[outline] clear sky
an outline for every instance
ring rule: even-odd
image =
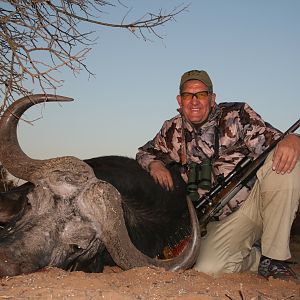
[[[153,35],[149,37],[154,41],[148,42],[138,39],[126,30],[90,27],[97,30],[98,40],[86,62],[96,78],[88,78],[87,73],[83,72],[76,78],[68,72],[62,71],[57,77],[65,79],[65,85],[58,90],[58,94],[75,98],[74,102],[61,104],[49,103],[42,108],[32,109],[25,116],[30,119],[42,117],[31,126],[21,121],[18,132],[20,143],[23,149],[29,156],[40,159],[73,154],[81,159],[112,154],[134,157],[138,147],[154,137],[161,127],[163,122],[176,114],[178,85],[182,73],[191,69],[204,69],[210,74],[218,102],[231,101],[244,101],[254,108],[264,119],[283,132],[300,117],[300,97],[298,89],[300,85],[300,0],[212,0],[208,1],[196,0],[187,1],[167,0],[162,1],[154,0],[121,0],[128,6],[133,8],[127,19],[138,17],[149,11],[157,12],[159,8],[170,10],[177,5],[190,3],[189,10],[177,16],[176,21],[165,24],[157,33],[165,37],[162,41]],[[113,10],[109,10],[105,20],[121,18],[127,12],[125,8],[116,15]]]

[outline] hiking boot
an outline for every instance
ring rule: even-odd
[[[291,264],[285,261],[276,260],[263,256],[262,256],[260,260],[259,266],[258,269],[258,274],[266,278],[273,277],[273,278],[286,280],[291,279],[298,279],[296,273],[291,269],[292,268],[288,265]]]

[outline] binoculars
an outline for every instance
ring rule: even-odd
[[[204,158],[201,164],[198,164],[193,162],[189,165],[188,178],[187,190],[189,194],[191,194],[197,192],[198,188],[201,188],[206,190],[210,190],[212,185],[211,182],[212,164],[211,160],[208,158]]]

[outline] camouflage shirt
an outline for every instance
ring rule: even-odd
[[[256,158],[276,140],[280,137],[280,132],[262,119],[248,104],[238,102],[226,103],[215,104],[211,111],[207,121],[198,128],[187,121],[181,113],[169,120],[165,121],[159,133],[150,141],[140,148],[136,156],[138,163],[145,169],[149,171],[149,164],[155,160],[159,160],[166,164],[174,161],[183,164],[194,162],[200,164],[204,158],[210,157],[213,162],[213,179],[220,175],[225,176],[232,171],[239,161],[246,156],[250,156]],[[242,189],[223,209],[220,213],[218,218],[221,219],[236,210],[246,198],[255,181],[247,188]]]

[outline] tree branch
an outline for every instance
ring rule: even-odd
[[[111,1],[95,0],[2,0],[3,6],[0,10],[0,42],[1,48],[0,59],[0,117],[6,107],[14,101],[16,97],[29,95],[33,92],[27,87],[30,79],[30,84],[37,85],[45,94],[50,88],[53,92],[64,83],[55,76],[60,69],[66,68],[72,71],[75,75],[84,70],[91,76],[95,75],[88,68],[84,61],[95,42],[92,38],[94,31],[81,32],[80,23],[86,23],[128,30],[137,37],[148,41],[148,34],[161,38],[156,32],[156,28],[174,19],[175,16],[185,11],[187,7],[177,7],[168,13],[164,13],[160,10],[157,14],[149,13],[133,22],[124,22],[131,11],[119,0],[115,6]],[[120,23],[112,23],[100,21],[103,7],[128,9]]]

